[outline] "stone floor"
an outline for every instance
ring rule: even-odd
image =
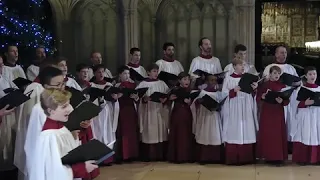
[[[163,163],[145,163],[137,162],[137,163],[118,165],[114,165],[110,167],[105,167],[101,168],[101,174],[97,180],[319,180],[320,176],[320,166],[306,166],[288,165],[281,167],[274,167],[263,164],[242,166],[209,165],[187,164],[172,164],[161,162]]]

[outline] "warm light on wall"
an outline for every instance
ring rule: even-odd
[[[305,43],[306,51],[309,52],[320,52],[320,41],[314,41],[312,42],[307,42]]]

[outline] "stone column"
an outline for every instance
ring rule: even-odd
[[[125,55],[125,62],[128,63],[129,59],[129,54],[130,48],[134,47],[138,47],[138,38],[139,34],[138,29],[138,14],[137,9],[125,9],[124,12],[124,19],[125,37],[125,51],[123,52],[127,53]]]
[[[237,44],[238,43],[245,44],[243,45],[247,46],[248,52],[247,50],[248,56],[248,60],[250,64],[254,64],[255,62],[255,0],[234,0],[235,10],[236,35]]]

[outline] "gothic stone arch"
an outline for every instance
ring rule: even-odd
[[[118,4],[115,0],[84,0],[79,3],[74,9],[72,16],[73,20],[75,23],[74,39],[74,43],[76,51],[76,57],[78,61],[88,63],[90,53],[93,51],[98,51],[102,53],[103,59],[103,63],[114,73],[119,64],[123,63],[121,52],[122,47],[124,43],[120,41],[123,34],[121,32],[122,19],[120,15]]]
[[[140,47],[145,51],[142,51],[142,58],[146,58],[151,62],[162,57],[162,44],[168,41],[173,42],[176,46],[176,58],[181,61],[185,68],[187,69],[192,59],[199,54],[198,41],[201,37],[208,37],[212,42],[213,50],[213,54],[221,60],[222,64],[226,64],[228,61],[230,50],[229,29],[230,31],[231,17],[231,10],[233,5],[232,0],[182,0],[157,0],[153,1],[147,0],[139,0],[138,9],[140,16],[143,14],[143,18],[139,18],[140,26]],[[144,54],[149,47],[150,54]],[[151,46],[154,50],[150,50]]]

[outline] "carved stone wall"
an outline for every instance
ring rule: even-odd
[[[167,41],[173,42],[176,46],[176,56],[187,69],[193,57],[199,55],[198,40],[203,36],[207,37],[211,40],[213,49],[213,54],[218,57],[223,65],[227,64],[232,58],[234,43],[242,43],[249,47],[250,51],[254,51],[254,40],[237,34],[239,30],[242,32],[247,31],[252,34],[246,34],[254,37],[254,25],[251,20],[255,18],[247,14],[237,17],[242,14],[235,8],[244,6],[254,12],[254,5],[246,6],[255,0],[144,0],[48,0],[51,4],[55,17],[57,28],[58,46],[59,50],[62,54],[70,59],[69,65],[74,67],[77,63],[84,62],[88,62],[90,52],[94,50],[100,51],[108,68],[115,72],[117,66],[128,61],[130,47],[140,47],[142,51],[142,64],[146,65],[162,57],[162,44]],[[238,23],[239,19],[243,23],[247,22],[244,27]],[[255,62],[252,58],[251,62]]]

